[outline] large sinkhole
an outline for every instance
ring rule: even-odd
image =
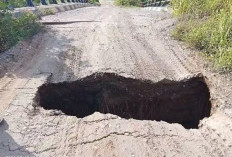
[[[45,109],[58,109],[68,115],[76,116],[80,118],[90,115],[97,111],[103,113],[110,113],[127,119],[132,118],[140,120],[150,120],[165,121],[169,123],[178,123],[182,125],[186,128],[198,128],[199,119],[200,120],[210,115],[211,106],[209,89],[203,76],[199,75],[191,78],[178,81],[165,80],[155,83],[147,81],[123,77],[112,73],[97,73],[73,82],[51,83],[47,83],[40,86],[36,95],[35,100],[36,104],[43,107]]]

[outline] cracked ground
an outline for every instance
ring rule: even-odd
[[[29,40],[22,42],[0,56],[0,113],[4,119],[0,126],[0,156],[22,156],[61,157],[65,156],[90,157],[127,157],[194,156],[216,156],[232,156],[232,111],[231,104],[232,94],[230,81],[227,76],[222,76],[214,72],[204,64],[201,57],[194,51],[187,48],[183,44],[173,40],[170,36],[170,30],[174,27],[176,20],[172,18],[170,11],[166,8],[155,10],[132,8],[121,8],[109,4],[99,7],[87,7],[43,17],[41,22],[47,22],[44,32],[39,33]],[[56,83],[64,81],[73,81],[90,75],[97,72],[105,72],[116,73],[125,77],[150,80],[156,82],[164,79],[179,80],[200,72],[207,77],[211,93],[212,109],[210,117],[202,120],[199,125],[199,129],[186,129],[179,124],[145,120],[124,119],[112,114],[103,114],[96,112],[89,116],[82,118],[67,115],[57,110],[47,110],[33,105],[35,95],[39,87],[47,82]]]

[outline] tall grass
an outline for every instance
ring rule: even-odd
[[[228,70],[232,70],[232,0],[173,0],[172,2],[174,14],[180,17],[180,22],[177,26],[173,32],[173,36],[178,39],[188,42],[191,45],[195,47],[203,52],[212,59],[215,64],[215,66],[221,69]]]

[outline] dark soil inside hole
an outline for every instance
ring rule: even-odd
[[[132,118],[140,120],[150,120],[165,121],[171,123],[178,123],[182,125],[186,128],[198,128],[199,121],[205,117],[209,117],[211,108],[210,95],[209,89],[203,76],[198,76],[180,81],[165,80],[155,83],[148,81],[138,80],[130,78],[126,78],[112,73],[98,73],[73,82],[51,83],[46,83],[39,88],[35,98],[35,103],[40,106],[46,109],[58,109],[68,115],[76,116],[80,118],[90,115],[97,111],[103,113],[110,113],[127,119]]]

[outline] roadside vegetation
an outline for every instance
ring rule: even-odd
[[[9,7],[2,3],[0,3],[0,11],[1,9],[0,16],[0,53],[8,49],[13,46],[18,42],[26,38],[30,37],[38,32],[41,28],[39,24],[38,22],[37,24],[37,18],[35,15],[31,14],[25,14],[17,18],[13,17],[11,13],[7,8]]]
[[[194,47],[201,51],[211,60],[212,60],[216,68],[225,71],[232,71],[232,0],[172,0],[172,3],[174,14],[179,17],[179,23],[173,31],[173,35],[176,39],[184,41],[189,43],[189,45]]]
[[[123,6],[138,6],[136,7],[141,6],[142,2],[146,1],[144,0],[117,0],[115,1],[116,5]]]
[[[5,2],[9,8],[13,7],[11,8],[27,7],[27,5],[26,0],[0,0],[1,3]],[[41,4],[41,0],[33,0],[34,5],[40,5]]]
[[[100,0],[90,0],[87,2],[94,4],[100,4],[99,1]]]
[[[137,7],[148,6],[153,5],[151,6],[157,5],[155,6],[165,5],[169,3],[171,1],[167,0],[117,0],[115,1],[116,5],[123,6],[133,6]]]

